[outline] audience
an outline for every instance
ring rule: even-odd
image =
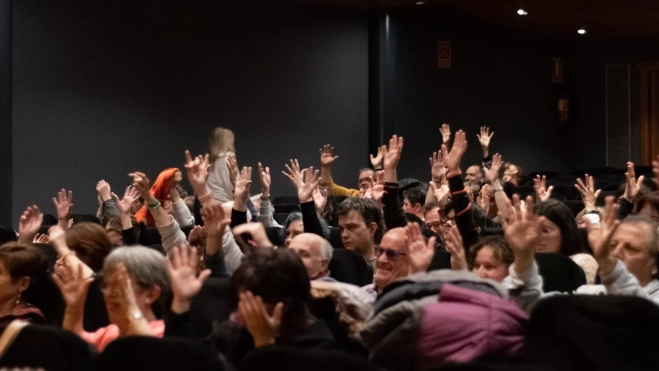
[[[564,294],[635,296],[659,304],[659,158],[653,164],[653,176],[637,175],[635,165],[627,162],[625,176],[603,190],[619,189],[615,197],[599,198],[602,181],[589,175],[561,187],[541,174],[526,185],[521,166],[504,162],[500,153],[490,154],[494,132],[483,126],[477,136],[482,153],[482,164],[460,165],[468,147],[465,132],[441,125],[442,148],[432,154],[427,179],[398,178],[404,140],[396,134],[370,158],[372,168],[360,169],[356,190],[335,185],[331,172],[335,160],[334,147],[328,144],[320,149],[320,171],[291,159],[283,172],[296,190],[297,202],[272,200],[270,168],[257,163],[260,193],[251,192],[252,167],[238,167],[232,130],[215,128],[210,143],[210,155],[193,156],[186,150],[185,170],[192,193],[183,188],[183,174],[176,166],[163,170],[152,184],[144,172],[130,172],[131,184],[120,199],[104,179],[95,183],[99,206],[96,216],[72,213],[74,192],[62,189],[53,200],[56,216],[44,216],[37,206],[29,206],[18,220],[18,232],[3,226],[0,248],[0,326],[20,320],[45,326],[59,326],[84,340],[100,353],[118,337],[136,336],[189,338],[197,346],[213,349],[229,369],[239,368],[242,360],[265,349],[302,351],[337,350],[365,358],[369,357],[360,329],[395,317],[397,312],[386,312],[393,306],[409,309],[410,326],[435,328],[424,315],[426,309],[456,313],[450,303],[476,303],[482,308],[508,304],[516,319],[514,326],[501,317],[492,323],[523,337],[526,315],[543,299]],[[419,337],[400,338],[401,327],[376,334],[387,346],[412,351]],[[432,345],[424,344],[426,354],[438,354],[439,345],[450,347],[454,338],[472,336],[455,327],[450,338],[434,332]],[[545,272],[542,261],[553,256],[567,261],[575,271]],[[580,280],[568,289],[542,285],[560,274],[576,274]],[[91,325],[84,319],[99,314],[107,316],[105,323]],[[581,201],[564,201],[574,185]],[[470,342],[485,347],[486,337]]]

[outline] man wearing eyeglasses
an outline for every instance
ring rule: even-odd
[[[406,241],[406,233],[405,228],[394,228],[385,233],[379,245],[375,246],[376,264],[376,268],[373,283],[362,288],[366,292],[374,298],[387,286],[396,279],[407,276],[409,272],[409,268],[408,249]]]

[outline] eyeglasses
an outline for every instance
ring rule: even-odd
[[[384,253],[387,257],[389,259],[396,259],[399,257],[407,256],[407,254],[406,253],[398,252],[394,250],[377,246],[374,249],[375,254],[378,258]]]

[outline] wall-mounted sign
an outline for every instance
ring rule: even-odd
[[[451,69],[451,42],[443,42],[439,41],[438,44],[438,67],[440,68]]]

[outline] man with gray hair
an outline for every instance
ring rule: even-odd
[[[309,278],[313,280],[336,282],[337,281],[329,276],[328,266],[332,256],[333,249],[330,243],[323,238],[315,234],[309,233],[302,233],[293,238],[288,248],[294,250],[300,257],[307,271]]]

